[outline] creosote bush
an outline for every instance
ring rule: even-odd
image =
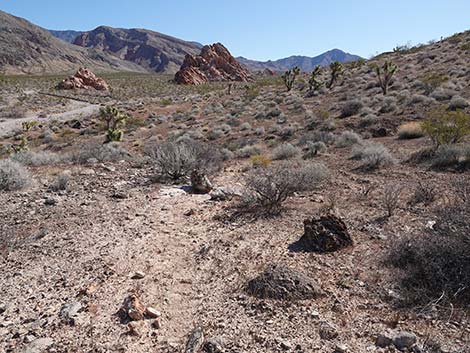
[[[183,180],[188,178],[192,171],[196,170],[208,175],[215,173],[221,168],[223,160],[223,156],[221,152],[216,149],[212,146],[196,141],[189,141],[185,140],[180,142],[168,141],[147,148],[147,152],[154,162],[157,170],[157,180],[167,180],[175,182]]]
[[[272,153],[272,158],[275,160],[281,160],[290,159],[295,157],[300,154],[301,151],[296,147],[289,143],[283,143],[275,148]]]
[[[246,180],[246,187],[247,191],[244,198],[245,203],[251,208],[255,208],[264,213],[273,214],[280,212],[283,203],[288,197],[292,196],[295,192],[308,191],[312,190],[328,177],[328,170],[324,165],[311,163],[282,162],[265,168],[256,168],[251,171]]]
[[[363,103],[359,100],[355,99],[353,100],[345,102],[341,108],[341,117],[344,118],[349,117],[355,115],[359,113],[363,107]]]
[[[0,191],[13,191],[20,190],[28,186],[31,182],[31,177],[29,173],[22,165],[17,162],[7,159],[5,160],[0,160]]]
[[[362,142],[362,138],[357,134],[351,131],[344,131],[341,135],[337,137],[336,141],[336,145],[341,148],[346,147],[348,147]]]
[[[351,158],[360,160],[364,164],[360,167],[365,170],[374,170],[384,166],[394,165],[396,161],[386,147],[379,143],[364,142],[363,144],[357,145],[353,148]]]
[[[470,135],[470,115],[462,111],[448,111],[444,108],[441,108],[434,111],[430,114],[429,118],[424,121],[422,125],[425,134],[429,136],[433,143],[436,149],[441,145],[445,145],[454,144],[462,141],[465,136]]]

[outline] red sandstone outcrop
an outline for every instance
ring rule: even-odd
[[[60,82],[58,86],[59,89],[88,89],[93,88],[97,90],[109,90],[108,84],[101,78],[97,77],[94,73],[89,70],[85,68],[80,68],[75,75],[69,77]]]
[[[242,66],[241,66],[225,47],[220,42],[212,45],[207,45],[202,48],[200,55],[196,56],[188,54],[185,59],[180,69],[175,76],[175,81],[179,84],[187,84],[196,85],[208,82],[221,81],[235,81],[246,82],[250,80],[250,73]]]

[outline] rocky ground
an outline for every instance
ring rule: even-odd
[[[421,236],[435,221],[433,210],[447,201],[454,180],[468,177],[468,170],[436,170],[425,164],[409,163],[410,155],[430,145],[428,138],[398,139],[397,129],[405,122],[422,120],[431,109],[451,103],[452,97],[470,98],[467,83],[470,67],[461,48],[468,36],[446,41],[415,51],[388,55],[401,67],[388,97],[383,97],[368,66],[351,67],[337,87],[308,97],[303,76],[288,94],[277,77],[258,77],[255,83],[234,85],[231,95],[223,83],[187,88],[168,83],[165,77],[137,75],[104,77],[113,89],[109,96],[87,97],[91,103],[72,103],[65,98],[43,97],[38,92],[52,88],[53,77],[24,80],[10,77],[2,83],[4,116],[13,106],[34,115],[44,111],[49,116],[26,133],[35,158],[23,162],[32,176],[30,186],[20,191],[0,191],[0,220],[1,247],[0,352],[196,352],[187,345],[188,339],[196,349],[203,340],[205,352],[388,352],[409,351],[432,353],[431,340],[441,343],[440,352],[464,353],[470,350],[470,327],[466,308],[432,302],[423,306],[402,306],[403,295],[396,281],[398,274],[383,264],[394,240],[406,235]],[[236,213],[239,198],[217,202],[208,194],[193,194],[188,184],[154,183],[155,165],[144,156],[147,144],[167,139],[188,138],[204,141],[232,153],[221,170],[211,178],[214,186],[243,191],[245,178],[254,165],[253,155],[262,155],[276,165],[276,148],[288,142],[299,149],[287,159],[302,161],[302,140],[321,131],[327,150],[312,158],[315,163],[323,163],[329,170],[329,179],[315,189],[290,196],[279,216],[263,217]],[[129,115],[121,147],[128,152],[101,159],[99,153],[83,160],[71,157],[103,143],[103,133],[95,112],[88,111],[56,121],[54,114],[66,114],[74,104],[110,103]],[[327,254],[300,252],[293,246],[304,234],[304,220],[328,212],[342,218],[354,244]],[[298,299],[268,299],[247,290],[247,284],[276,263],[300,274],[289,285],[293,294],[301,285],[311,295]],[[361,162],[350,158],[355,146],[365,141],[384,145],[396,161],[372,171],[362,169]],[[14,123],[17,129],[2,130],[5,159],[7,146],[17,144],[22,134],[18,117],[4,117],[2,128]],[[432,186],[437,196],[430,205],[409,203],[420,183]],[[449,76],[429,93],[423,85],[423,74],[435,72]],[[395,186],[401,186],[397,204],[388,218],[386,197]],[[64,172],[69,182],[65,190],[52,191],[51,184]],[[362,140],[343,145],[341,135],[346,131],[354,131]],[[346,118],[343,113],[350,101],[360,101],[360,107]],[[139,298],[134,307],[121,309],[127,297]],[[84,94],[68,93],[83,99]]]

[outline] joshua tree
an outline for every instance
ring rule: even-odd
[[[328,88],[332,88],[333,86],[336,82],[338,78],[342,75],[344,71],[344,67],[343,66],[339,61],[334,61],[336,62],[331,63],[329,67],[330,67],[331,73],[331,78],[329,83]]]
[[[309,90],[314,93],[314,92],[318,90],[323,86],[323,82],[318,81],[318,78],[320,74],[321,69],[319,65],[318,64],[312,72],[309,81],[308,80],[309,86]]]
[[[125,120],[127,119],[127,115],[121,114],[117,108],[109,106],[105,106],[107,107],[100,109],[100,119],[104,122],[105,126],[106,134],[106,142],[117,142],[122,141],[124,135],[123,131],[119,129],[121,126],[125,125]]]
[[[374,68],[378,78],[380,87],[382,88],[383,95],[387,95],[388,87],[395,72],[397,71],[398,67],[397,65],[390,61],[386,61],[382,67],[375,65]]]
[[[287,89],[287,91],[290,91],[292,88],[296,78],[296,76],[300,74],[300,68],[297,66],[296,66],[291,70],[289,70],[285,72],[282,76],[284,83]]]

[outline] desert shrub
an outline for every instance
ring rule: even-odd
[[[94,143],[90,143],[79,146],[77,149],[69,154],[68,159],[72,162],[80,164],[84,164],[98,162],[115,162],[129,159],[131,156],[129,152],[123,148],[120,144],[111,142],[106,144]]]
[[[453,96],[449,104],[449,109],[454,111],[459,109],[463,109],[469,106],[469,102],[467,100],[460,96]]]
[[[11,191],[20,190],[28,186],[31,182],[31,177],[28,171],[19,163],[9,159],[4,160],[0,160],[0,191]]]
[[[344,118],[352,116],[358,114],[363,107],[363,103],[359,100],[358,99],[354,99],[346,102],[342,105],[341,110],[341,117]]]
[[[151,147],[147,149],[147,152],[154,162],[157,170],[157,175],[156,180],[161,180],[180,181],[186,179],[190,175],[192,171],[197,170],[205,174],[209,175],[216,172],[221,168],[223,157],[221,153],[212,146],[196,141],[189,141],[179,142],[167,141]]]
[[[10,158],[15,161],[23,165],[32,166],[38,166],[53,165],[57,164],[61,162],[61,157],[54,153],[44,151],[38,152],[26,151],[22,151],[12,155]]]
[[[435,147],[445,144],[452,144],[460,142],[466,136],[470,134],[470,115],[462,111],[450,111],[450,112],[443,108],[432,111],[430,115],[422,124],[423,130],[431,139]]]
[[[54,181],[49,187],[49,189],[56,192],[59,191],[63,191],[67,189],[70,179],[70,173],[66,172],[61,172],[63,173],[59,173]]]
[[[299,154],[300,154],[300,150],[296,147],[289,143],[283,143],[275,148],[272,153],[272,158],[275,160],[282,160],[289,159],[293,158]]]
[[[271,159],[268,157],[264,155],[256,155],[251,157],[251,162],[253,167],[268,167],[271,163]]]
[[[261,149],[259,146],[253,145],[249,145],[245,146],[236,151],[236,156],[240,158],[248,158],[254,155],[258,155],[261,153]]]
[[[251,125],[247,122],[246,122],[240,125],[240,131],[252,130],[251,129]]]
[[[374,114],[369,114],[363,117],[362,117],[359,123],[359,126],[362,127],[367,127],[376,124],[378,120],[378,117]]]
[[[374,170],[379,168],[379,167],[392,165],[396,162],[395,160],[387,148],[381,144],[377,143],[372,143],[368,142],[354,146],[352,153],[351,158],[360,160],[363,163],[361,167],[366,170]]]
[[[330,145],[334,143],[335,139],[335,135],[329,132],[325,131],[317,131],[309,133],[308,133],[301,136],[298,143],[301,147],[309,143],[322,142],[326,145]]]
[[[438,169],[445,169],[449,168],[466,169],[470,168],[470,146],[466,145],[440,145],[434,152],[431,156],[431,167]]]
[[[438,88],[441,85],[449,80],[449,76],[436,72],[432,72],[425,75],[425,76],[421,78],[420,82],[425,91],[425,94],[428,95]]]
[[[121,114],[117,108],[111,106],[107,106],[100,109],[100,118],[104,126],[106,133],[106,142],[119,142],[123,140],[124,132],[120,128],[125,125],[128,116],[124,114]]]
[[[207,138],[212,141],[218,139],[224,135],[224,132],[220,129],[213,129],[207,134]]]
[[[357,134],[351,131],[344,131],[341,135],[337,137],[336,141],[336,145],[339,147],[343,148],[344,147],[348,147],[356,144],[362,142],[362,138]]]
[[[427,304],[431,302],[440,303],[453,303],[468,306],[470,302],[470,245],[470,224],[467,220],[470,216],[470,183],[468,178],[460,180],[459,185],[454,186],[454,200],[434,211],[437,222],[433,228],[426,233],[418,236],[406,236],[393,243],[388,253],[386,262],[391,266],[400,270],[399,283],[406,296],[406,300],[412,304]]]
[[[412,139],[419,138],[424,136],[424,132],[422,128],[421,123],[417,122],[407,122],[409,123],[402,124],[398,129],[398,138],[401,139]]]
[[[303,159],[309,159],[313,158],[319,154],[324,153],[327,149],[327,148],[326,144],[320,141],[316,142],[309,142],[307,143],[305,148],[304,149],[305,152],[303,156]]]
[[[326,167],[320,164],[302,164],[291,162],[282,162],[279,164],[270,166],[266,168],[259,168],[253,169],[246,179],[246,185],[247,191],[245,200],[249,205],[268,213],[276,213],[280,211],[283,203],[287,198],[298,192],[312,190],[328,177],[328,171]]]
[[[431,98],[433,98],[438,101],[444,101],[449,100],[453,97],[454,93],[454,91],[447,89],[439,87],[440,88],[435,89],[430,95]]]
[[[264,135],[265,133],[265,128],[263,127],[259,127],[255,129],[255,135],[260,136]]]
[[[398,109],[395,97],[385,97],[380,108],[379,112],[383,114],[392,112],[397,110]]]
[[[235,154],[230,150],[226,148],[222,148],[220,152],[221,152],[222,157],[223,161],[227,161],[233,159]]]
[[[419,182],[414,189],[411,199],[409,200],[409,204],[413,205],[422,204],[426,206],[432,204],[435,200],[437,196],[437,191],[435,187],[429,183]]]
[[[392,217],[399,205],[400,196],[402,192],[403,188],[401,185],[397,185],[393,184],[395,185],[389,185],[386,187],[382,196],[382,204],[387,213],[387,217]]]

